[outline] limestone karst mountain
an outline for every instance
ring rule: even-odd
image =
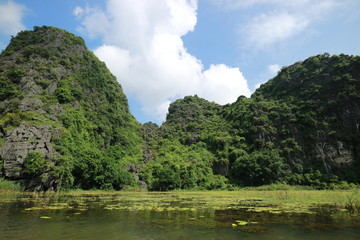
[[[145,188],[152,190],[233,188],[237,186],[254,186],[279,182],[313,186],[317,188],[333,188],[340,185],[345,186],[344,182],[360,183],[360,56],[322,54],[283,68],[278,75],[264,84],[249,99],[240,95],[236,102],[222,106],[196,96],[188,96],[171,103],[166,121],[160,127],[153,123],[139,124],[129,112],[127,100],[120,85],[104,64],[89,51],[81,38],[58,28],[44,26],[21,32],[11,40],[10,45],[0,54],[0,176],[6,179],[18,182],[27,190],[56,190],[64,188],[99,189]]]
[[[2,53],[0,59],[0,139],[0,148],[2,175],[8,179],[18,181],[27,189],[32,190],[58,189],[60,185],[64,187],[94,188],[120,188],[124,184],[131,184],[133,176],[123,167],[141,158],[140,141],[141,143],[140,126],[129,111],[127,100],[119,84],[103,63],[98,60],[86,47],[82,39],[63,30],[52,27],[35,27],[33,31],[23,31],[11,40],[10,44]]]
[[[239,184],[243,186],[269,184],[279,182],[302,185],[311,185],[318,188],[331,188],[343,181],[359,183],[360,179],[360,134],[359,130],[360,118],[360,56],[355,56],[322,54],[282,69],[278,75],[264,84],[249,98],[240,96],[235,103],[221,106],[196,96],[178,100],[171,104],[166,122],[154,133],[154,126],[147,136],[148,155],[153,157],[156,152],[166,152],[168,158],[179,155],[178,151],[184,152],[189,151],[189,155],[169,163],[161,155],[156,158],[165,163],[171,170],[186,162],[191,165],[191,158],[212,168],[212,173],[225,176],[234,184]],[[151,135],[171,140],[172,147],[161,145],[156,141],[151,141]],[[203,158],[195,157],[197,152],[202,152]],[[174,186],[169,184],[170,189],[180,187],[180,183]],[[215,186],[222,186],[218,181]],[[167,181],[173,183],[174,179]]]

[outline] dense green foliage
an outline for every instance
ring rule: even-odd
[[[358,128],[360,117],[359,105],[360,101],[360,56],[355,56],[339,55],[329,56],[329,53],[308,58],[304,61],[282,69],[278,76],[272,79],[266,84],[262,85],[254,95],[255,98],[263,98],[267,100],[275,99],[282,102],[291,107],[295,117],[294,121],[288,129],[295,129],[299,131],[292,134],[295,138],[298,144],[302,146],[301,154],[305,156],[306,162],[304,171],[309,173],[313,173],[317,170],[328,175],[332,173],[342,178],[350,181],[359,182],[360,158],[360,137]],[[330,159],[327,159],[330,152],[335,150],[337,155],[341,155],[341,151],[350,150],[353,161],[349,162],[332,161],[331,163],[323,164]],[[323,152],[327,156],[322,159],[317,156],[319,152]]]
[[[223,150],[227,148],[229,137],[227,132],[222,132],[224,122],[218,114],[221,108],[219,104],[211,103],[201,98],[188,96],[181,100],[177,100],[170,106],[167,121],[159,128],[150,122],[143,125],[143,135],[145,142],[144,156],[145,166],[141,171],[140,177],[147,183],[150,190],[194,189],[217,189],[226,188],[228,180],[222,175],[213,173],[219,173],[222,171],[221,166],[228,164],[228,159],[219,149]],[[219,165],[219,169],[214,168],[215,164]]]
[[[141,136],[140,126],[129,112],[127,100],[119,84],[103,63],[98,60],[91,52],[87,50],[82,39],[60,29],[49,27],[35,27],[33,31],[23,31],[11,40],[10,44],[1,55],[2,61],[0,68],[0,100],[5,100],[6,104],[0,105],[1,111],[1,128],[3,132],[16,127],[23,123],[30,125],[50,125],[52,130],[52,144],[58,153],[53,159],[47,159],[38,152],[30,153],[24,162],[24,168],[32,175],[40,175],[46,171],[60,179],[60,185],[64,188],[77,188],[90,189],[94,188],[109,189],[120,189],[127,185],[135,185],[134,176],[123,167],[127,164],[135,164],[141,159],[142,153],[140,147],[142,141]],[[36,111],[19,110],[19,106],[29,94],[42,102]],[[16,59],[15,65],[11,59]],[[48,163],[53,165],[50,169]]]
[[[32,152],[28,154],[24,161],[24,166],[27,171],[31,174],[34,175],[38,175],[45,171],[45,169],[49,166],[47,166],[49,162],[45,160],[45,159],[42,153],[38,152]]]
[[[3,179],[4,178],[0,178],[0,192],[13,191],[18,191],[22,190],[22,189],[19,184],[17,184],[11,181]]]
[[[318,188],[334,188],[345,181],[359,183],[360,149],[360,136],[358,127],[360,120],[360,57],[324,54],[316,56],[282,69],[278,75],[256,91],[251,98],[239,97],[235,103],[222,106],[207,101],[196,96],[175,101],[170,107],[166,122],[159,129],[149,123],[144,125],[144,133],[151,165],[161,164],[163,171],[170,171],[176,162],[186,162],[187,156],[183,154],[190,151],[193,157],[199,155],[197,163],[203,162],[213,170],[208,175],[210,180],[220,175],[228,178],[231,184],[246,186],[256,186],[281,182],[296,185],[306,185]],[[198,166],[195,173],[200,176],[205,167]],[[168,162],[164,163],[162,152],[166,152]],[[162,182],[162,186],[155,189],[162,189],[170,183]],[[167,149],[161,143],[168,140]],[[225,187],[225,181],[218,186]],[[201,188],[201,183],[195,185]],[[159,175],[154,172],[153,177]],[[171,183],[177,182],[171,179]]]
[[[102,189],[119,189],[146,185],[148,190],[199,189],[232,189],[237,186],[255,186],[280,183],[312,186],[316,188],[333,188],[346,185],[346,181],[354,183],[360,183],[360,136],[359,132],[360,112],[360,57],[356,56],[322,54],[283,68],[278,75],[262,86],[249,98],[240,96],[235,103],[222,106],[195,96],[189,96],[171,103],[166,121],[161,127],[153,123],[138,124],[129,111],[127,100],[119,84],[103,63],[87,50],[82,39],[60,29],[49,27],[35,27],[33,31],[24,31],[19,33],[1,55],[0,74],[0,148],[4,143],[9,132],[23,124],[27,126],[49,126],[51,130],[51,143],[57,153],[50,156],[34,150],[24,159],[23,169],[34,178],[46,173],[59,180],[58,184],[63,188]],[[3,170],[3,160],[0,166]]]

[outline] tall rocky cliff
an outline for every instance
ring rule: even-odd
[[[288,124],[288,130],[292,129],[291,136],[302,148],[300,156],[296,157],[301,164],[306,165],[317,164],[321,171],[328,174],[332,173],[358,182],[360,178],[358,172],[360,168],[360,132],[359,128],[360,120],[360,56],[334,55],[324,54],[312,57],[285,68],[276,76],[257,90],[253,97],[283,102],[292,107],[292,111],[296,120]]]
[[[138,161],[141,157],[140,142],[141,144],[140,126],[129,112],[127,100],[119,84],[103,63],[98,60],[86,47],[82,39],[63,30],[52,27],[35,27],[33,31],[23,31],[11,40],[10,44],[0,55],[0,147],[1,173],[5,178],[19,182],[27,189],[36,190],[59,189],[60,187],[99,188],[112,188],[119,189],[125,184],[131,183],[133,178],[129,172],[125,170],[125,165]]]

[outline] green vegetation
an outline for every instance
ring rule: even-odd
[[[46,161],[42,153],[38,152],[32,152],[28,154],[24,161],[24,167],[29,173],[33,175],[38,175],[45,171],[44,170],[48,168],[50,164],[48,161]]]
[[[310,186],[317,189],[346,189],[360,183],[360,137],[359,133],[360,111],[360,56],[322,54],[283,68],[278,75],[262,86],[249,98],[240,96],[235,103],[222,106],[196,96],[188,96],[171,103],[166,121],[160,127],[153,123],[139,124],[130,113],[126,97],[113,75],[86,47],[82,39],[60,29],[44,26],[21,32],[11,40],[10,44],[0,55],[0,147],[6,144],[11,131],[21,126],[25,129],[38,128],[48,132],[42,134],[52,138],[47,144],[39,134],[32,138],[23,137],[27,147],[24,152],[32,152],[16,165],[19,174],[29,174],[36,178],[46,173],[57,179],[56,183],[63,189],[135,189],[141,187],[154,191],[163,191],[189,189],[198,190],[220,189],[233,190],[239,187],[284,184]],[[4,153],[2,160],[11,159],[11,153]],[[2,167],[2,172],[9,170]]]
[[[28,126],[50,126],[51,144],[57,153],[50,152],[43,155],[36,149],[25,158],[23,166],[26,172],[36,177],[46,172],[55,177],[59,180],[59,184],[63,189],[76,188],[91,189],[95,188],[104,189],[120,189],[126,186],[132,186],[136,185],[133,174],[126,170],[126,165],[132,164],[136,165],[141,159],[142,154],[140,146],[142,142],[140,126],[129,112],[127,100],[115,78],[109,71],[104,64],[97,59],[94,54],[87,50],[82,39],[60,29],[45,26],[35,27],[33,31],[23,31],[11,40],[10,44],[1,55],[0,81],[1,85],[0,101],[13,101],[13,104],[0,105],[0,110],[1,143],[5,142],[5,133],[25,123]],[[26,140],[31,148],[44,141],[34,138]],[[27,101],[29,94],[35,100]]]
[[[322,54],[282,69],[278,75],[262,86],[249,98],[240,96],[235,103],[222,106],[207,101],[196,96],[175,101],[170,107],[166,122],[159,128],[149,123],[144,125],[144,136],[147,146],[147,151],[150,164],[159,164],[169,172],[177,162],[187,162],[189,157],[185,153],[189,152],[193,156],[202,156],[195,163],[206,163],[196,167],[196,175],[201,176],[202,169],[207,166],[213,170],[207,176],[211,179],[224,176],[228,179],[217,186],[230,189],[236,186],[256,186],[275,183],[310,186],[319,189],[347,188],[348,183],[359,183],[360,150],[359,146],[360,139],[357,128],[360,121],[360,57]],[[193,188],[204,188],[200,183],[194,181]],[[162,189],[167,189],[164,181]],[[166,153],[166,163],[163,158]]]
[[[133,235],[157,239],[160,230],[162,239],[167,233],[169,238],[176,236],[198,236],[210,238],[220,231],[219,238],[234,239],[253,233],[255,237],[279,239],[279,231],[275,231],[281,226],[281,236],[287,236],[287,230],[291,233],[292,239],[303,239],[305,234],[315,239],[325,233],[344,239],[352,239],[358,234],[360,196],[358,191],[292,190],[267,190],[255,188],[236,191],[187,191],[157,192],[93,191],[74,191],[55,193],[51,192],[39,193],[28,193],[0,194],[0,205],[7,214],[2,214],[0,219],[4,224],[13,225],[17,224],[20,219],[29,226],[35,225],[40,235],[45,236],[49,235],[63,237],[64,233],[63,229],[74,227],[86,230],[80,237],[89,238],[93,238],[97,231],[107,239],[113,236],[129,236],[129,231]],[[1,232],[0,236],[20,234],[30,229],[26,227],[24,231],[18,229]],[[72,238],[79,237],[78,233],[72,233],[68,231]],[[54,224],[55,229],[47,227]],[[148,233],[154,229],[153,235]],[[110,226],[111,232],[107,235]],[[88,234],[90,228],[94,229]],[[211,235],[206,235],[209,230]],[[173,233],[179,231],[179,235]],[[223,235],[229,232],[231,235]],[[297,235],[292,234],[296,231]]]
[[[0,193],[14,192],[22,190],[22,189],[19,184],[17,184],[8,180],[6,180],[2,178],[0,178]]]
[[[192,212],[201,211],[205,208],[215,210],[245,210],[249,212],[262,212],[274,214],[283,214],[288,213],[299,214],[315,214],[323,208],[323,210],[331,209],[331,213],[335,215],[342,212],[357,213],[360,211],[360,196],[358,189],[346,190],[306,190],[301,187],[297,187],[282,185],[268,185],[270,186],[244,189],[233,191],[174,191],[165,193],[153,192],[130,192],[122,191],[121,193],[109,191],[75,191],[63,192],[59,194],[49,193],[43,193],[44,197],[31,197],[23,196],[23,201],[33,201],[38,202],[33,207],[24,209],[28,212],[36,212],[45,214],[54,210],[69,209],[73,211],[82,212],[89,210],[89,202],[98,202],[104,210],[147,211],[152,211],[156,212],[165,211],[171,212],[176,211],[187,211]],[[48,204],[42,202],[52,197],[55,199]]]

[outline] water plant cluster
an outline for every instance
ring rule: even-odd
[[[44,193],[30,194],[22,193],[1,195],[0,207],[7,203],[12,203],[23,206],[22,213],[27,215],[36,216],[41,219],[46,219],[55,221],[87,217],[90,211],[109,211],[113,214],[136,213],[148,215],[155,214],[164,214],[170,216],[185,218],[190,222],[204,223],[211,218],[212,224],[230,227],[256,227],[263,227],[269,224],[269,219],[282,222],[284,218],[288,221],[290,216],[296,221],[305,216],[313,221],[320,216],[325,215],[333,219],[334,223],[344,221],[356,222],[359,218],[360,204],[360,191],[292,190],[279,190],[267,191],[256,189],[231,192],[227,191],[195,192],[122,192],[78,191],[63,193]],[[220,213],[229,214],[225,220],[215,218]]]

